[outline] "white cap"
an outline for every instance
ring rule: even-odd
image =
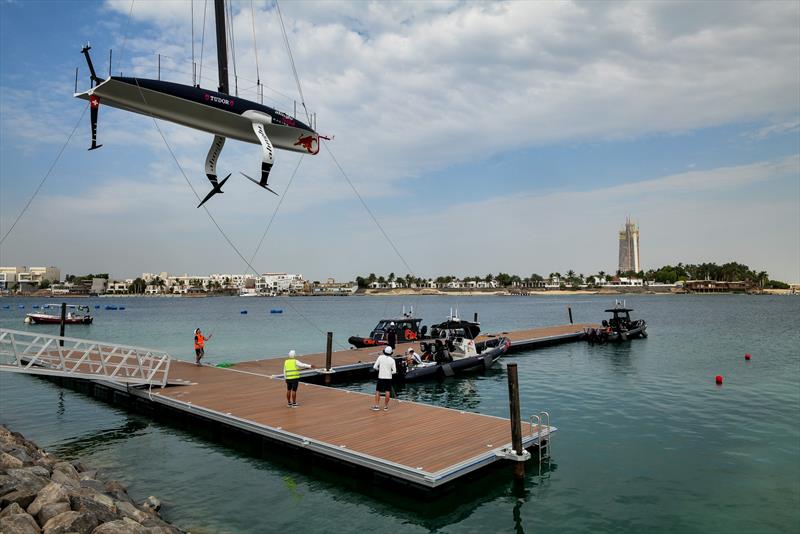
[[[393,351],[393,348],[390,346],[385,346],[383,350],[383,353],[386,355],[392,355]]]
[[[395,326],[395,324],[392,320],[392,322],[390,322],[390,326]]]
[[[296,355],[296,351],[294,350],[290,350],[288,354],[288,355],[290,358],[294,358]]]

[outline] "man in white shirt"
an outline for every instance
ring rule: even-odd
[[[393,350],[391,346],[385,346],[382,354],[378,357],[373,367],[374,369],[378,370],[378,379],[375,394],[375,403],[372,407],[372,411],[380,411],[380,397],[382,391],[385,398],[384,410],[388,410],[388,407],[391,395],[392,375],[396,373],[396,366],[394,358],[392,356]]]

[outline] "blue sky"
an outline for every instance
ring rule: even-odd
[[[322,133],[335,135],[331,148],[416,275],[508,273],[616,270],[616,232],[628,214],[640,222],[644,268],[670,263],[739,260],[783,280],[800,281],[800,9],[796,2],[746,3],[412,3],[306,2],[281,4],[304,92]],[[18,265],[56,264],[65,272],[108,271],[119,277],[164,269],[173,273],[243,272],[248,270],[201,210],[149,118],[105,107],[100,110],[99,151],[88,152],[89,124],[86,116],[38,197],[0,249],[0,263]],[[79,47],[89,40],[98,73],[107,74],[108,48],[114,48],[114,72],[155,78],[156,52],[163,53],[163,79],[191,82],[191,3],[146,1],[120,2],[0,2],[0,222],[3,235],[49,167],[83,110],[84,103],[72,97],[75,67],[80,67],[79,89],[89,83]],[[254,265],[261,271],[299,271],[312,278],[407,271],[324,151],[317,156],[304,158],[290,190],[285,190],[299,156],[278,151],[271,182],[286,197]],[[210,211],[248,259],[279,200],[235,175],[258,172],[260,147],[229,141],[220,160],[220,171],[234,173],[223,195],[209,203]],[[260,77],[268,86],[264,102],[290,112],[297,94],[272,3],[253,3]],[[209,187],[201,169],[212,136],[166,123],[159,123],[195,189],[204,193]],[[250,2],[233,3],[240,97],[256,78]],[[209,8],[202,86],[217,85]],[[195,59],[199,59],[203,2],[195,1]]]

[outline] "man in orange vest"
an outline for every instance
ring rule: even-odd
[[[195,330],[194,341],[194,345],[196,357],[196,365],[200,366],[201,365],[200,361],[204,355],[204,349],[205,341],[210,340],[213,335],[214,334],[210,334],[207,339],[203,335],[199,327]]]

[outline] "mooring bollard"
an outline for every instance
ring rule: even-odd
[[[63,337],[65,336],[65,328],[66,312],[66,308],[67,304],[63,301],[61,305],[60,328],[60,337],[63,338],[59,340],[59,345],[62,346],[64,345]]]
[[[326,358],[326,366],[325,383],[326,385],[330,384],[331,380],[331,372],[330,374],[332,363],[332,352],[333,332],[327,332]]]
[[[522,457],[524,453],[522,442],[522,433],[520,412],[519,393],[517,363],[507,363],[508,378],[509,400],[512,438],[512,447],[515,454]],[[524,461],[514,461],[514,476],[517,478],[523,478],[525,474]]]
[[[570,324],[573,324],[573,318],[572,313],[571,306],[567,306],[568,310],[569,320]]]

